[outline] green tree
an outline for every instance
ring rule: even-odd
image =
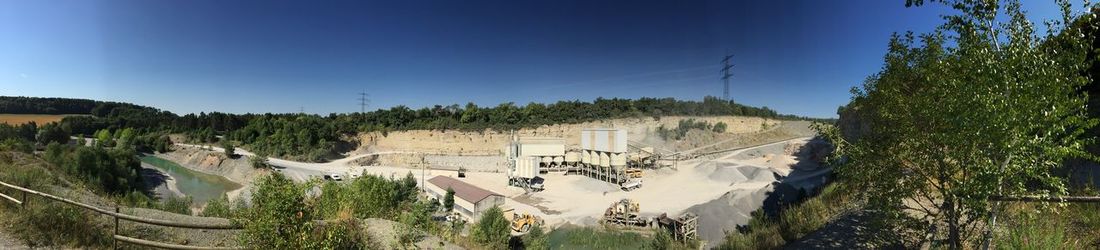
[[[221,145],[224,150],[224,154],[228,157],[232,158],[236,157],[235,148],[233,144],[227,140],[223,140]]]
[[[96,142],[96,145],[100,147],[110,147],[114,146],[114,141],[111,134],[110,130],[104,129],[100,130],[95,133]]]
[[[52,142],[63,144],[68,143],[69,139],[69,133],[56,123],[49,123],[39,128],[35,138],[39,144],[43,145],[47,145]]]
[[[126,128],[124,129],[118,130],[117,143],[119,147],[129,147],[133,146],[136,134],[132,128]]]
[[[902,233],[920,234],[937,224],[949,247],[957,250],[982,231],[999,206],[988,199],[1000,195],[1066,195],[1066,182],[1052,172],[1066,159],[1072,157],[1090,157],[1082,149],[1089,142],[1080,136],[1098,122],[1085,116],[1085,96],[1078,91],[1089,79],[1080,73],[1087,65],[1092,38],[1070,22],[1092,23],[1092,15],[1072,16],[1068,2],[1058,1],[1063,10],[1062,24],[1049,30],[1062,33],[1039,37],[1016,1],[941,1],[961,13],[947,16],[947,23],[933,33],[915,37],[911,34],[892,37],[882,71],[869,78],[860,89],[853,89],[853,101],[847,107],[860,107],[859,116],[872,126],[856,141],[845,141],[834,132],[832,138],[849,158],[846,164],[836,167],[840,176],[851,180],[873,209],[881,210],[887,223]]]
[[[449,187],[448,188],[446,194],[443,201],[443,205],[447,212],[451,212],[453,209],[454,203],[454,199],[455,191]]]
[[[155,150],[162,153],[168,152],[173,144],[173,143],[168,135],[161,135],[155,140],[154,145]]]
[[[504,218],[502,210],[499,207],[495,206],[483,212],[476,225],[473,226],[471,234],[472,234],[473,240],[489,249],[507,249],[510,238],[510,224],[508,220]]]

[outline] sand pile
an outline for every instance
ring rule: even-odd
[[[716,161],[710,161],[701,164],[695,168],[698,173],[713,181],[734,183],[757,182],[771,182],[776,180],[774,173],[771,169],[752,165],[741,165],[736,163]]]

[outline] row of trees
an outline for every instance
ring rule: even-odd
[[[180,116],[158,109],[130,104],[74,99],[11,97],[0,97],[0,110],[49,113],[53,110],[63,110],[67,113],[89,114],[89,116],[74,116],[63,118],[59,128],[69,135],[91,135],[103,130],[117,131],[128,128],[136,129],[141,133],[164,132],[185,133],[191,141],[209,143],[217,142],[216,135],[227,135],[227,139],[240,141],[254,151],[276,156],[319,161],[334,153],[342,135],[360,132],[410,130],[418,129],[479,131],[487,129],[504,130],[534,127],[551,124],[576,123],[605,119],[632,117],[658,117],[672,115],[701,116],[728,115],[754,116],[781,119],[806,119],[802,117],[782,115],[766,107],[751,107],[708,96],[701,101],[684,101],[671,98],[611,99],[599,98],[591,102],[573,101],[560,101],[552,104],[532,103],[522,106],[506,103],[491,107],[480,107],[475,104],[426,107],[417,109],[400,106],[363,113],[332,114],[325,116],[298,114],[251,114],[203,113]],[[49,110],[50,105],[59,105]]]
[[[686,136],[689,131],[694,130],[712,131],[716,133],[724,133],[727,128],[727,124],[723,122],[719,122],[713,125],[706,121],[697,121],[693,119],[686,119],[678,121],[677,127],[669,129],[662,125],[657,128],[657,134],[663,138],[661,139],[667,140],[670,138],[679,140]]]

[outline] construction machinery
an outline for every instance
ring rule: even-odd
[[[697,240],[698,222],[698,216],[692,213],[686,213],[678,218],[667,217],[667,214],[661,214],[661,216],[656,219],[659,227],[669,232],[674,239],[683,242],[693,241]]]
[[[640,208],[640,204],[630,199],[623,199],[619,201],[612,203],[605,212],[603,222],[607,224],[635,227],[649,227],[649,219],[639,216]]]
[[[511,220],[511,227],[512,231],[521,233],[525,233],[529,232],[532,227],[542,226],[545,222],[537,216],[524,213],[526,214],[513,214],[513,218]]]

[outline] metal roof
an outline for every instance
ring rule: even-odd
[[[436,176],[428,180],[429,183],[445,190],[449,188],[455,191],[455,196],[468,202],[472,203],[476,203],[490,196],[503,196],[496,193],[467,183],[447,176]]]

